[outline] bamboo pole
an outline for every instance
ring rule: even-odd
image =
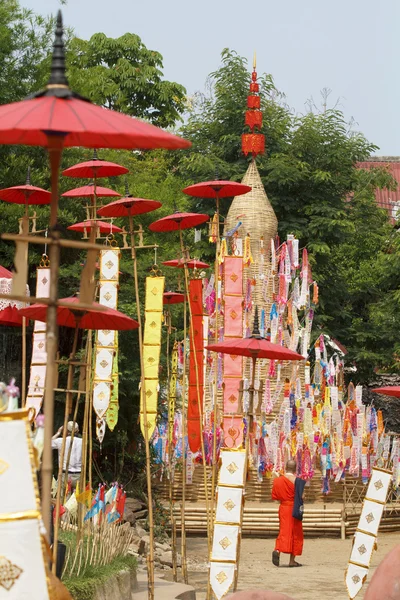
[[[54,411],[54,389],[56,385],[58,368],[55,362],[57,353],[58,340],[57,317],[58,280],[60,256],[59,233],[57,228],[58,196],[58,176],[61,159],[63,143],[63,136],[48,135],[48,147],[51,171],[51,191],[52,195],[50,217],[50,238],[52,242],[49,249],[50,267],[50,278],[49,303],[47,312],[46,345],[48,364],[46,375],[44,402],[45,425],[42,470],[42,511],[44,526],[49,537],[51,522],[51,494],[52,472],[52,451],[51,442],[53,433]]]
[[[169,503],[171,526],[171,537],[172,559],[172,567],[173,581],[177,583],[177,564],[176,541],[176,530],[174,512],[173,485],[173,454],[172,439],[168,438],[168,455],[169,477]],[[167,340],[167,379],[168,401],[168,433],[169,431],[169,425],[172,418],[170,414],[170,366],[169,357],[171,317],[169,306],[168,307]]]
[[[25,408],[26,402],[26,381],[27,361],[26,334],[27,336],[26,329],[26,319],[24,316],[22,319],[22,375],[21,380],[22,378],[21,395],[21,406]]]
[[[68,419],[71,409],[72,400],[71,395],[71,391],[73,383],[73,378],[74,370],[73,365],[70,365],[68,370],[67,385],[67,391],[64,416],[63,434],[62,441],[61,450],[59,453],[59,462],[57,488],[56,507],[54,529],[53,552],[52,572],[55,576],[56,570],[59,526],[60,510],[61,494],[64,487],[65,479],[68,474],[66,471],[63,479],[64,457],[66,444]],[[76,354],[79,332],[77,323],[74,332],[73,344],[70,357],[73,361]],[[72,440],[69,445],[72,446]]]
[[[189,295],[189,281],[188,270],[183,239],[182,230],[180,227],[180,242],[182,255],[184,262],[185,289],[188,301],[190,325],[189,335],[193,337],[192,341],[194,358],[196,385],[197,398],[199,413],[199,417],[201,421],[201,433],[200,437],[201,445],[203,472],[205,491],[205,496],[208,524],[208,549],[211,550],[211,534],[210,519],[212,519],[210,512],[209,498],[208,494],[206,462],[203,431],[203,413],[202,398],[200,395],[199,378],[197,357],[197,353],[195,347],[193,331],[193,318]]]
[[[212,471],[211,500],[211,513],[213,515],[215,498],[216,478],[216,473],[217,467],[216,463],[217,445],[217,427],[218,405],[218,355],[216,352],[215,357],[214,397],[214,408],[213,431]],[[216,299],[215,310],[215,343],[218,343],[219,339],[219,314],[218,310],[219,272],[219,264],[218,260],[220,249],[220,220],[219,197],[217,192],[216,197],[217,232],[216,245],[216,254],[214,270]],[[212,528],[212,536],[213,534],[213,526]]]
[[[135,242],[134,231],[133,216],[129,208],[129,222],[131,242],[131,253],[133,263],[135,295],[137,310],[137,318],[139,325],[138,335],[141,376],[141,397],[143,413],[143,418],[146,461],[146,472],[148,499],[149,542],[148,571],[148,586],[149,600],[154,600],[154,524],[152,494],[151,469],[151,465],[148,430],[146,393],[144,371],[142,326],[139,291]]]

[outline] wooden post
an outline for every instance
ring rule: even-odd
[[[185,292],[184,309],[184,336],[183,359],[182,401],[182,492],[181,515],[181,563],[182,575],[185,583],[188,583],[188,581],[186,547],[185,512],[186,500],[186,433],[187,416],[186,393],[186,373],[187,335],[187,295]]]

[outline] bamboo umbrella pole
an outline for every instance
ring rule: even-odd
[[[181,516],[181,566],[183,578],[185,583],[188,583],[187,563],[186,544],[185,516],[186,494],[186,433],[187,416],[186,393],[186,365],[187,343],[187,295],[185,292],[184,309],[184,331],[183,364],[182,395],[182,493]]]
[[[168,456],[169,478],[169,502],[171,526],[172,563],[173,581],[177,582],[177,566],[176,543],[176,530],[174,512],[173,483],[173,456],[172,439],[168,438]],[[172,416],[170,413],[170,376],[171,378],[170,369],[170,341],[171,319],[171,313],[168,305],[167,339],[167,379],[168,401],[168,432],[170,431],[169,426]]]
[[[129,221],[131,244],[131,254],[133,263],[135,295],[137,310],[137,318],[139,325],[138,335],[141,376],[141,397],[142,401],[144,433],[146,460],[146,471],[148,498],[148,513],[150,546],[149,550],[148,565],[148,584],[149,600],[154,600],[154,524],[152,494],[151,467],[147,415],[147,407],[145,383],[144,370],[142,325],[139,292],[134,230],[133,215],[129,209]]]
[[[21,403],[22,407],[24,407],[26,403],[26,377],[27,363],[26,340],[26,334],[27,336],[26,327],[26,319],[24,316],[22,319],[22,370]]]
[[[86,488],[87,468],[88,452],[88,437],[89,405],[91,401],[91,366],[92,344],[92,332],[90,329],[87,336],[86,367],[85,394],[85,398],[84,415],[82,431],[82,469],[80,483],[81,492],[84,492]],[[83,526],[83,513],[82,506],[79,504],[78,511],[78,531],[80,534]]]
[[[210,520],[211,517],[210,512],[209,497],[208,493],[207,476],[206,462],[204,442],[203,431],[203,425],[202,421],[203,415],[202,399],[200,395],[199,378],[197,356],[194,341],[194,335],[192,342],[193,343],[196,384],[197,399],[198,403],[199,417],[201,420],[201,433],[200,437],[201,445],[203,472],[205,492],[205,497],[207,517],[208,546],[210,550],[211,541]],[[180,242],[182,255],[184,263],[185,290],[188,302],[189,312],[190,336],[193,336],[193,318],[189,295],[189,277],[184,245],[182,230],[180,227]]]
[[[53,558],[52,571],[54,575],[56,572],[56,565],[59,527],[60,509],[61,493],[64,486],[64,479],[68,476],[66,471],[63,479],[64,458],[66,443],[68,418],[71,411],[72,397],[72,392],[74,368],[72,362],[75,358],[77,347],[79,330],[78,329],[78,321],[74,331],[73,345],[70,357],[70,362],[68,370],[66,400],[64,418],[63,433],[61,450],[59,456],[58,480],[57,484],[56,508],[54,529],[53,552]]]
[[[56,387],[57,371],[56,357],[58,342],[57,316],[58,280],[60,256],[60,247],[58,243],[53,243],[49,248],[50,268],[50,278],[49,301],[47,312],[46,337],[46,347],[48,362],[45,387],[44,402],[45,425],[42,470],[42,508],[43,520],[47,535],[49,535],[51,522],[51,494],[52,472],[52,449],[51,442],[53,433],[54,411],[54,388]],[[58,175],[60,166],[63,142],[63,136],[48,135],[48,147],[51,170],[51,189],[50,236],[54,242],[59,241],[60,235],[56,227],[57,223],[58,201]]]

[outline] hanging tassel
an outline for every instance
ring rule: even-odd
[[[254,261],[252,256],[250,234],[247,234],[244,241],[244,249],[243,262],[245,266],[249,267]]]
[[[219,264],[220,264],[224,263],[224,259],[228,254],[227,243],[225,238],[224,237],[221,241],[220,250],[219,257],[218,255],[218,260]]]
[[[319,291],[318,286],[316,282],[314,282],[313,285],[313,297],[312,302],[314,305],[318,304],[319,295]]]

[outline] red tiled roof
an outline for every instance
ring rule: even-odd
[[[377,203],[380,207],[386,209],[390,218],[393,222],[397,212],[397,219],[400,219],[400,157],[372,157],[370,160],[358,163],[357,167],[365,169],[377,167],[387,167],[398,184],[398,190],[378,189],[375,190],[375,195]]]

